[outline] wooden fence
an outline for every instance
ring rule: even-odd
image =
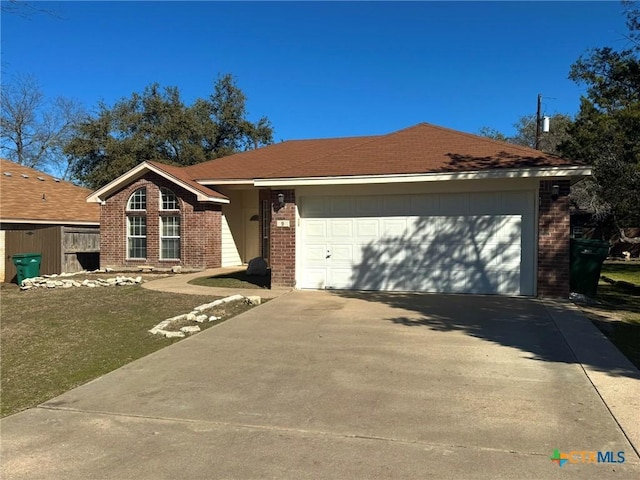
[[[5,274],[4,282],[16,282],[16,269],[12,259],[13,255],[23,253],[39,253],[42,257],[40,268],[41,275],[77,272],[84,270],[93,270],[99,268],[99,252],[100,234],[98,228],[61,226],[37,227],[32,225],[28,227],[5,230],[5,250],[4,254]]]

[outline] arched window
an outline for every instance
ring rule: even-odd
[[[161,188],[161,199],[160,210],[179,210],[179,206],[178,199],[174,192],[166,188]]]
[[[140,210],[146,210],[146,188],[139,188],[131,195],[127,204],[127,210],[139,211]]]
[[[134,215],[127,215],[127,258],[132,259],[145,259],[147,255],[147,220],[146,215],[142,212],[146,211],[146,188],[139,188],[131,195],[127,203],[127,211],[134,212],[141,212]]]

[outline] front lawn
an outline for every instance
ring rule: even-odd
[[[600,280],[597,291],[596,299],[598,304],[581,305],[582,310],[594,323],[629,359],[634,365],[640,369],[640,289],[618,284],[613,284]],[[623,281],[635,284],[640,284],[640,263],[634,262],[615,262],[602,265],[602,275],[617,281]]]
[[[173,294],[149,290],[134,286],[91,288],[47,289],[20,291],[16,285],[4,284],[0,290],[0,306],[1,310],[0,341],[2,360],[0,367],[1,406],[0,415],[5,416],[37,405],[68,390],[177,341],[148,333],[151,328],[164,319],[191,311],[195,306],[213,301],[217,297]],[[228,316],[240,312],[235,308],[229,311]],[[203,329],[214,324],[206,322],[200,325]]]
[[[210,287],[227,288],[240,288],[253,289],[270,288],[270,280],[269,273],[265,276],[246,275],[246,271],[235,271],[237,272],[227,273],[210,277],[200,277],[190,281],[189,283],[191,284]]]
[[[625,281],[636,285],[640,285],[640,263],[635,261],[631,262],[607,262],[602,265],[601,275],[616,281]]]

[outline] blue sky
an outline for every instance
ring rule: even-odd
[[[535,113],[537,93],[544,94],[544,113],[576,113],[583,88],[567,79],[569,67],[586,49],[602,46],[624,48],[626,28],[620,2],[145,2],[34,2],[34,6],[55,12],[55,16],[35,12],[29,15],[3,14],[1,19],[2,81],[16,74],[34,74],[48,97],[60,95],[79,100],[91,111],[101,99],[110,105],[151,83],[179,87],[186,102],[211,94],[218,73],[232,73],[248,99],[247,107],[252,121],[266,115],[273,124],[276,140],[381,134],[425,122],[474,133],[486,125],[512,135],[514,123],[525,114]]]

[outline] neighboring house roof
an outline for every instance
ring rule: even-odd
[[[100,207],[96,205],[87,205],[86,200],[87,195],[92,191],[74,185],[34,169],[23,166],[5,159],[0,159],[0,222],[7,223],[64,224],[69,225],[100,225]]]
[[[165,178],[195,194],[199,201],[219,203],[230,203],[226,196],[193,180],[186,172],[184,167],[178,167],[157,162],[151,161],[147,161],[140,164],[114,180],[108,184],[89,195],[86,200],[90,202],[99,202],[103,201],[123,186],[141,177],[146,173],[151,171]]]
[[[529,148],[424,123],[385,135],[324,139],[287,141],[185,167],[169,166],[154,162],[144,162],[93,194],[88,201],[102,201],[119,188],[151,169],[181,184],[200,191],[199,197],[208,197],[209,201],[227,202],[226,197],[213,190],[204,191],[204,185],[217,185],[238,183],[259,186],[269,186],[302,184],[306,181],[333,183],[341,181],[345,183],[440,180],[469,178],[538,177],[578,177],[592,174],[590,167],[577,162]]]

